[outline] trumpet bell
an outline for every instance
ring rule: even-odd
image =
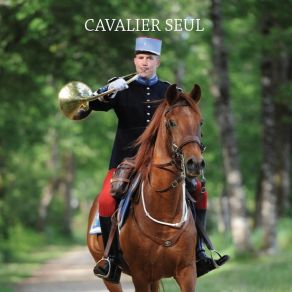
[[[58,97],[61,110],[66,117],[73,120],[79,120],[87,117],[90,111],[86,113],[83,112],[89,109],[89,102],[91,101],[98,100],[102,102],[107,102],[109,101],[104,99],[104,96],[112,94],[114,91],[114,89],[109,89],[105,85],[102,89],[106,88],[106,90],[102,91],[99,89],[93,92],[90,87],[83,83],[78,81],[73,81],[64,86],[60,91]],[[124,78],[128,84],[134,81],[138,76],[136,73],[131,73],[133,74],[126,75],[120,78]]]
[[[77,81],[73,81],[65,85],[60,91],[58,96],[60,108],[63,113],[66,117],[70,119],[75,120],[79,119],[79,114],[80,109],[87,110],[89,105],[89,99],[92,95],[92,91],[89,86],[81,82]]]

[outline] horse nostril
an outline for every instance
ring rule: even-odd
[[[188,172],[192,172],[199,173],[201,169],[203,169],[205,166],[205,161],[203,159],[198,161],[198,160],[193,157],[193,158],[188,159],[186,163],[186,168]]]
[[[196,167],[196,163],[195,159],[192,158],[188,160],[187,163],[187,168],[189,169],[193,169],[193,171]]]

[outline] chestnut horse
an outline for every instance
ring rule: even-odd
[[[141,175],[142,182],[137,193],[126,222],[120,231],[119,239],[123,257],[128,267],[127,271],[131,276],[137,292],[159,291],[159,279],[172,277],[176,280],[182,292],[195,291],[196,275],[196,265],[195,250],[197,237],[195,223],[186,199],[185,184],[185,177],[192,177],[199,176],[204,163],[201,151],[200,132],[201,117],[198,105],[201,95],[200,87],[196,84],[189,95],[177,90],[176,85],[171,85],[167,90],[165,98],[158,107],[151,122],[144,132],[137,141],[139,148],[135,159],[136,169]],[[103,247],[101,238],[88,234],[88,248],[97,262],[102,256]],[[109,291],[116,292],[122,291],[121,286],[104,281]],[[97,207],[96,200],[91,210],[89,220],[89,226],[91,226]]]

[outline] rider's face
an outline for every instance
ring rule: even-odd
[[[157,73],[155,72],[160,64],[160,60],[158,56],[150,54],[144,54],[140,53],[142,54],[137,54],[134,59],[134,63],[136,68],[136,71],[141,77],[146,78],[150,78]]]

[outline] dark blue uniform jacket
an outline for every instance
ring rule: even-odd
[[[126,157],[130,157],[136,155],[136,150],[132,146],[133,142],[141,135],[149,123],[159,103],[151,103],[154,101],[162,100],[169,85],[169,83],[158,80],[156,84],[149,86],[140,84],[136,81],[130,83],[128,89],[118,92],[115,97],[107,103],[102,102],[97,100],[90,102],[90,109],[98,111],[107,111],[113,108],[118,118],[118,125],[115,140],[113,146],[109,167],[109,169],[116,168],[121,161]]]

